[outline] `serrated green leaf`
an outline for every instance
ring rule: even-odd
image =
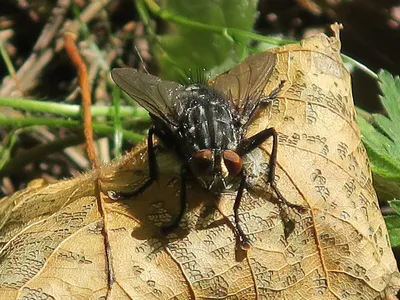
[[[400,144],[400,80],[398,76],[394,77],[386,71],[381,71],[378,75],[378,82],[381,90],[383,94],[380,98],[383,105],[389,117],[389,118],[383,115],[377,114],[373,115],[377,127],[382,131],[396,144]],[[395,147],[392,154],[396,156],[400,162],[400,147]]]
[[[395,200],[397,199],[390,201],[388,201],[389,206],[396,212],[396,214],[400,216],[400,200]],[[400,228],[400,223],[399,226]]]
[[[371,166],[377,190],[380,195],[399,197],[400,189],[400,79],[385,71],[381,71],[378,75],[379,85],[383,94],[380,98],[387,112],[388,117],[380,114],[372,114],[372,121],[368,120],[361,116],[358,117],[358,121],[362,135],[362,138],[367,150],[371,162]]]
[[[381,70],[378,75],[378,80],[379,86],[383,94],[380,98],[383,105],[387,112],[390,119],[394,122],[400,123],[400,80],[398,76],[393,77],[390,73],[384,70]]]
[[[385,219],[386,225],[388,229],[390,240],[392,247],[396,247],[400,246],[400,216],[394,215],[390,215],[392,216],[386,216]]]
[[[363,141],[367,149],[368,153],[371,163],[371,168],[373,172],[385,177],[400,178],[400,168],[399,157],[395,148],[395,143],[375,129],[373,125],[369,123],[366,119],[359,115],[358,118],[358,123],[360,127],[362,134]]]
[[[389,230],[389,236],[392,248],[393,247],[399,247],[400,245],[400,228],[396,228],[396,229]]]
[[[388,215],[390,216],[385,216],[385,220],[388,230],[399,229],[400,229],[400,216],[396,215]]]
[[[373,173],[373,176],[374,186],[378,194],[379,198],[379,199],[384,200],[392,199],[400,196],[400,186],[399,182],[400,180],[398,175],[396,178],[381,177],[378,173]]]
[[[394,122],[386,117],[382,115],[378,114],[373,114],[374,121],[375,121],[378,126],[392,141],[396,143],[400,143],[400,122]]]

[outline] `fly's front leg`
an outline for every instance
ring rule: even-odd
[[[269,162],[269,169],[267,182],[272,185],[274,183],[277,154],[277,145],[278,147],[277,138],[277,131],[273,128],[268,128],[247,139],[244,139],[240,141],[237,152],[240,156],[244,156],[252,151],[257,148],[269,138],[272,137],[273,139],[273,144]]]
[[[181,169],[180,176],[180,180],[181,184],[180,189],[180,209],[178,214],[171,224],[169,225],[164,226],[161,228],[161,232],[164,236],[165,235],[176,229],[179,225],[186,209],[187,201],[187,190],[186,181],[187,173],[185,168],[184,167]]]
[[[269,162],[269,170],[267,178],[267,181],[278,197],[279,201],[283,203],[289,207],[294,208],[300,211],[304,210],[303,206],[291,203],[285,199],[276,186],[275,181],[275,172],[277,160],[278,137],[275,128],[268,128],[247,139],[243,139],[240,143],[237,151],[240,156],[247,154],[253,150],[258,147],[269,138],[272,137],[273,139],[273,144]]]
[[[147,144],[148,158],[149,177],[137,190],[131,193],[128,193],[116,191],[109,191],[108,196],[113,200],[118,200],[128,198],[133,198],[139,195],[147,189],[152,183],[158,179],[158,173],[156,157],[154,148],[153,137],[156,132],[154,127],[151,127],[148,132]]]
[[[251,244],[249,239],[245,233],[244,232],[241,226],[239,216],[239,209],[244,190],[246,183],[246,176],[243,171],[242,172],[241,176],[242,176],[238,191],[236,197],[233,209],[234,213],[235,227],[237,236],[238,235],[241,245],[242,249],[247,250],[251,247]]]
[[[275,100],[278,94],[282,88],[285,82],[286,81],[282,80],[279,85],[278,87],[271,91],[271,93],[267,96],[260,99],[260,101],[253,103],[252,107],[247,107],[246,109],[246,113],[243,115],[248,116],[243,120],[242,120],[244,128],[248,126],[247,125],[254,115],[260,106],[268,104],[274,100]]]
[[[147,144],[148,152],[148,159],[149,177],[146,181],[135,193],[137,195],[141,194],[144,191],[155,181],[158,179],[158,173],[157,164],[154,145],[153,138],[154,134],[156,133],[154,127],[149,128]]]

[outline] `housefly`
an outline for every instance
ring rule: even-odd
[[[242,158],[257,148],[271,136],[273,143],[267,176],[267,181],[277,195],[278,199],[291,207],[302,208],[286,201],[277,188],[274,180],[277,155],[277,133],[274,128],[267,128],[250,137],[245,137],[247,127],[259,107],[274,100],[282,86],[283,82],[268,95],[264,96],[264,89],[271,75],[276,62],[276,54],[263,52],[251,56],[243,62],[215,79],[211,85],[199,84],[182,85],[176,82],[164,81],[149,74],[141,73],[131,68],[118,68],[111,71],[114,82],[148,112],[152,120],[152,125],[148,133],[148,156],[149,178],[132,196],[138,195],[151,185],[158,177],[157,165],[153,140],[156,135],[165,147],[175,152],[181,161],[180,180],[181,184],[180,201],[180,211],[171,224],[162,228],[164,234],[174,230],[179,224],[184,214],[187,202],[186,187],[188,178],[194,178],[204,188],[217,194],[234,189],[237,193],[233,207],[236,233],[244,249],[250,248],[250,242],[240,224],[238,211],[244,190],[247,186],[247,175],[242,162]]]

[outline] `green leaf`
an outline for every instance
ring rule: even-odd
[[[384,70],[381,70],[378,75],[379,81],[379,86],[383,94],[380,98],[383,105],[386,110],[391,121],[395,123],[399,124],[400,120],[400,80],[398,76],[393,77],[390,73]],[[397,132],[397,137],[400,137],[400,132]]]
[[[362,116],[358,115],[358,123],[360,127],[362,134],[363,141],[367,149],[368,153],[371,163],[371,168],[373,172],[382,176],[386,178],[395,178],[400,179],[400,157],[395,145],[390,139],[381,133],[370,123]]]
[[[389,206],[394,210],[396,214],[400,216],[400,200],[395,200],[397,199],[390,201],[388,201]]]
[[[386,225],[388,229],[390,240],[392,247],[396,247],[400,246],[400,216],[396,215],[389,215],[391,216],[386,216],[385,219]]]
[[[386,71],[381,71],[378,75],[379,85],[383,95],[380,98],[388,116],[380,114],[374,114],[371,116],[372,120],[367,119],[359,114],[358,121],[362,135],[363,141],[366,147],[371,163],[371,167],[374,177],[375,185],[380,197],[386,199],[396,197],[398,198],[400,194],[400,80],[398,76],[394,77]]]
[[[372,114],[373,118],[376,123],[376,126],[379,127],[386,136],[390,137],[390,138],[393,142],[398,143],[400,142],[400,135],[399,133],[400,129],[400,125],[399,121],[395,122],[381,114]]]
[[[166,78],[173,79],[177,79],[177,69],[190,70],[204,69],[208,70],[213,67],[225,64],[229,67],[239,62],[248,55],[247,51],[247,47],[249,39],[243,36],[224,34],[213,31],[213,28],[232,28],[239,29],[251,32],[253,25],[257,4],[256,0],[245,1],[237,0],[204,0],[200,2],[196,1],[176,0],[168,0],[164,8],[169,13],[173,15],[169,19],[178,18],[180,22],[172,25],[170,29],[173,33],[162,36],[159,41],[162,51],[156,53],[162,72]],[[210,25],[209,30],[193,27],[193,22]],[[228,59],[229,63],[224,63]]]
[[[382,131],[398,146],[400,143],[400,80],[398,76],[394,77],[386,71],[383,70],[378,73],[378,80],[379,86],[383,94],[380,98],[383,106],[386,110],[388,117],[381,115],[377,114],[373,115],[377,127]],[[397,147],[393,149],[390,149],[394,151],[390,154],[396,155],[400,159],[400,148]]]
[[[390,207],[394,210],[395,214],[387,216],[385,218],[386,225],[388,229],[391,243],[392,247],[396,247],[400,246],[400,200],[396,200],[388,201]]]
[[[400,189],[399,180],[396,176],[396,178],[392,178],[382,177],[378,174],[375,173],[373,177],[374,182],[374,186],[378,194],[379,198],[379,199],[384,200],[392,199],[394,198],[398,198],[400,194]]]

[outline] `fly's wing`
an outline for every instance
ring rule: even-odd
[[[249,115],[263,97],[264,90],[267,83],[270,78],[276,63],[276,54],[268,52],[263,52],[254,54],[243,61],[243,62],[217,77],[211,84],[213,86],[218,90],[225,94],[227,98],[231,101],[234,107],[243,120],[247,120]]]
[[[161,119],[168,125],[176,127],[177,125],[177,119],[174,100],[176,100],[178,92],[183,89],[183,86],[178,83],[170,81],[164,81],[157,77],[146,73],[139,73],[136,69],[130,68],[117,68],[112,70],[111,74],[113,81],[135,101],[151,114]]]

